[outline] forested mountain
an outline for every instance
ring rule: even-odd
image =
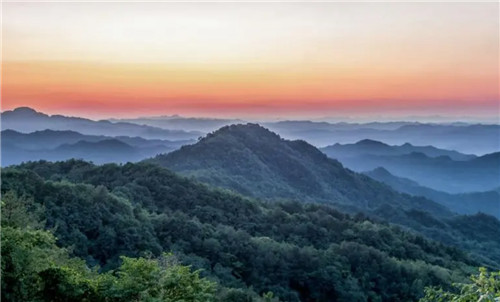
[[[194,177],[203,182],[233,190],[246,195],[270,200],[287,199],[335,204],[360,210],[373,211],[387,203],[396,208],[427,210],[439,215],[449,215],[447,209],[431,201],[421,198],[417,199],[399,194],[388,187],[365,176],[345,169],[338,161],[327,158],[327,156],[311,145],[303,141],[290,141],[282,139],[276,134],[256,124],[225,126],[208,135],[195,144],[187,145],[176,151],[164,155],[160,155],[148,161],[168,168],[187,176]]]
[[[96,163],[100,163],[138,161],[161,153],[165,153],[178,148],[182,145],[191,142],[187,141],[149,140],[139,137],[132,137],[124,136],[112,137],[99,135],[84,135],[80,133],[72,131],[66,131],[44,130],[26,134],[11,130],[5,130],[1,132],[2,142],[1,146],[3,166],[42,159],[55,161],[76,158],[92,161]]]
[[[9,240],[19,240],[36,249],[25,248],[21,251],[36,260],[36,255],[55,257],[80,257],[90,267],[101,267],[101,272],[89,270],[78,259],[55,262],[51,268],[34,260],[39,272],[30,272],[28,284],[41,284],[32,289],[35,294],[53,295],[55,289],[47,285],[66,286],[64,292],[97,295],[104,301],[126,301],[132,294],[123,288],[115,293],[102,290],[99,279],[121,287],[122,277],[134,270],[134,265],[144,264],[164,274],[170,274],[170,268],[161,265],[163,252],[172,252],[182,264],[171,278],[189,278],[190,282],[205,284],[207,301],[274,301],[268,291],[284,301],[414,301],[423,296],[425,286],[439,286],[449,290],[453,282],[461,282],[480,265],[500,269],[500,221],[487,215],[458,216],[447,208],[429,199],[402,194],[367,176],[353,172],[304,141],[288,141],[256,124],[225,126],[179,150],[138,163],[97,165],[79,160],[52,163],[43,161],[2,168],[2,207],[5,196],[32,201],[36,206],[25,207],[31,212],[43,207],[43,226],[57,237],[58,248],[51,234],[19,228],[7,229],[7,237],[2,237],[2,253],[7,252],[4,262],[15,267],[19,251]],[[50,151],[73,157],[93,158],[96,162],[108,160],[119,161],[135,155],[142,144],[146,150],[163,141],[129,137],[90,136],[68,131],[59,132],[50,130],[24,134],[9,130],[1,148],[13,152],[1,155],[12,159],[24,151],[43,154],[36,146],[59,145]],[[484,168],[497,158],[494,154],[463,161]],[[23,269],[10,267],[4,271],[20,276]],[[189,177],[182,177],[160,166],[166,166]],[[232,190],[210,188],[197,181]],[[43,238],[33,243],[29,237]],[[26,280],[12,277],[9,282]],[[148,295],[157,296],[156,292],[147,290]],[[202,269],[200,280],[197,269]],[[339,210],[357,214],[353,216]]]
[[[434,157],[421,152],[416,152],[401,154],[389,154],[370,150],[380,149],[380,143],[370,143],[366,141],[357,146],[353,145],[336,146],[322,149],[329,157],[339,160],[345,166],[355,171],[362,172],[369,171],[381,167],[396,175],[413,180],[424,186],[440,191],[451,193],[465,193],[477,191],[487,191],[492,190],[500,185],[500,152],[493,153],[465,160],[453,160],[450,154]]]
[[[353,217],[339,212],[326,205],[291,202],[264,203],[227,192],[208,188],[157,166],[144,163],[136,164],[96,166],[86,162],[72,160],[58,163],[36,162],[2,169],[2,195],[13,194],[30,198],[45,209],[45,227],[54,231],[60,246],[71,247],[73,255],[83,258],[90,265],[101,264],[105,270],[118,267],[120,255],[132,257],[151,254],[156,257],[165,251],[172,251],[185,264],[204,269],[202,275],[218,282],[227,289],[219,295],[219,301],[253,301],[253,290],[260,294],[271,291],[283,301],[414,301],[423,295],[423,287],[427,285],[439,285],[449,289],[452,282],[461,282],[481,261],[498,257],[499,224],[497,220],[484,216],[457,217],[438,221],[421,214],[422,225],[436,233],[447,234],[453,242],[461,242],[465,238],[482,251],[483,260],[477,253],[474,260],[460,251],[391,225],[370,220],[360,215]],[[420,213],[413,211],[409,217]]]
[[[454,160],[460,161],[463,160],[469,160],[475,158],[475,155],[465,154],[456,151],[437,148],[433,146],[415,146],[409,143],[407,143],[400,145],[393,145],[393,146],[377,141],[369,139],[365,139],[353,144],[341,144],[337,143],[320,149],[324,153],[333,158],[343,159],[344,158],[354,158],[369,155],[377,155],[388,156],[401,155],[415,153],[422,153],[429,157],[435,158],[433,157],[447,156]]]
[[[317,149],[303,141],[288,141],[256,124],[226,126],[208,135],[195,144],[184,146],[180,149],[165,155],[161,155],[147,162],[165,166],[186,176],[195,178],[209,184],[230,189],[246,195],[270,200],[291,199],[301,201],[320,202],[330,204],[344,211],[355,212],[362,211],[366,214],[405,226],[448,244],[454,244],[470,250],[477,248],[468,240],[475,240],[473,236],[467,239],[453,235],[456,231],[443,225],[443,219],[452,219],[453,213],[445,207],[425,198],[401,194],[382,184],[364,175],[358,174],[344,168],[339,162],[329,159]],[[500,240],[490,237],[487,241],[491,243],[490,249],[500,252]],[[492,217],[491,229],[497,227],[500,236],[500,223]],[[472,219],[482,219],[481,215]]]
[[[372,178],[387,184],[397,191],[417,196],[423,196],[440,203],[452,210],[458,213],[465,214],[475,214],[480,212],[495,216],[500,219],[500,192],[495,190],[480,192],[476,192],[457,194],[450,194],[445,192],[439,191],[424,187],[409,179],[395,176],[385,169],[380,167],[364,173]]]
[[[19,107],[19,108],[1,113],[2,125],[1,123],[2,130],[10,129],[25,133],[47,129],[56,130],[68,130],[81,132],[82,134],[95,135],[118,136],[138,136],[149,139],[184,140],[194,139],[200,136],[200,132],[193,131],[171,130],[148,126],[122,122],[115,123],[105,120],[96,121],[78,117],[71,117],[60,115],[48,115],[34,110],[28,107]]]

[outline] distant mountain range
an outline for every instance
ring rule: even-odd
[[[460,193],[492,190],[500,185],[500,152],[484,155],[479,157],[463,154],[453,151],[438,149],[431,146],[423,147],[418,147],[407,144],[399,146],[391,146],[372,140],[363,140],[353,144],[337,144],[320,149],[326,154],[342,162],[346,167],[359,172],[370,171],[381,166],[393,174],[413,180],[426,187],[451,193]]]
[[[173,130],[196,131],[207,133],[218,129],[224,126],[243,122],[242,120],[236,119],[226,119],[206,118],[184,117],[174,115],[172,116],[166,116],[148,117],[129,119],[110,119],[111,122],[123,122],[149,126]]]
[[[395,144],[432,145],[438,148],[453,150],[463,153],[480,155],[500,151],[500,124],[473,124],[461,123],[433,124],[401,121],[395,122],[348,123],[344,122],[335,123],[314,121],[281,121],[279,122],[265,122],[261,124],[283,137],[291,140],[302,139],[318,147],[323,147],[335,143],[346,144],[369,138],[389,144]],[[90,135],[123,136],[138,136],[149,139],[185,140],[194,139],[227,125],[244,122],[238,119],[199,118],[183,117],[175,115],[171,116],[146,117],[129,119],[115,119],[95,121],[89,119],[59,115],[49,115],[39,112],[27,107],[22,107],[9,111],[2,112],[2,130],[10,129],[26,133],[45,129],[60,130],[71,130]]]
[[[43,159],[53,161],[64,160],[72,158],[78,158],[83,159],[97,163],[104,163],[113,162],[117,163],[138,161],[162,153],[170,152],[191,141],[148,140],[140,137],[132,137],[124,136],[112,137],[106,136],[86,135],[73,131],[66,131],[44,130],[26,134],[11,130],[5,130],[1,132],[2,144],[1,143],[2,166],[17,164],[27,161],[31,161]]]
[[[166,155],[160,155],[148,161],[168,168],[187,176],[194,177],[209,184],[230,189],[246,195],[266,199],[292,199],[304,201],[330,203],[370,211],[374,211],[383,206],[391,206],[403,209],[424,209],[438,214],[447,213],[445,208],[429,200],[422,198],[411,198],[397,193],[388,187],[365,176],[345,169],[338,161],[330,159],[315,147],[303,141],[292,141],[284,140],[276,134],[256,124],[242,124],[223,127],[192,145],[187,145]]]
[[[384,168],[379,167],[371,171],[363,173],[372,178],[387,184],[398,191],[416,196],[423,196],[444,205],[455,212],[463,214],[474,214],[481,212],[493,215],[500,219],[500,192],[498,189],[484,192],[475,192],[459,194],[451,194],[444,192],[431,189],[420,185],[410,179],[398,177],[392,174]]]
[[[303,139],[316,146],[323,147],[333,143],[350,144],[368,138],[386,143],[399,145],[407,143],[426,146],[431,145],[440,148],[455,150],[464,153],[470,153],[480,155],[500,151],[500,125],[496,124],[491,125],[473,124],[427,124],[404,122],[372,123],[360,124],[338,123],[334,124],[323,122],[297,121],[288,121],[275,123],[266,123],[265,126],[288,139]]]
[[[369,122],[365,123],[345,122],[339,122],[335,123],[318,121],[292,121],[266,122],[258,122],[269,129],[285,138],[294,140],[299,139],[305,140],[318,147],[326,146],[334,142],[343,144],[351,143],[368,138],[391,144],[400,144],[409,143],[415,145],[431,145],[441,148],[479,155],[500,151],[500,124],[476,124],[453,122],[443,124],[435,123],[425,123],[401,121],[393,122]],[[132,119],[113,119],[112,122],[124,122],[151,126],[166,129],[206,132],[213,131],[223,126],[245,122],[237,119],[190,118],[173,115],[175,116],[168,116],[148,117]]]
[[[48,129],[55,130],[68,130],[77,131],[83,134],[92,135],[121,136],[139,136],[143,138],[149,139],[184,140],[195,139],[204,133],[194,131],[172,130],[125,122],[113,123],[106,120],[96,121],[88,119],[76,117],[70,117],[59,115],[49,115],[39,112],[27,107],[22,107],[1,113],[1,118],[2,122],[1,126],[2,130],[10,129],[25,133]]]
[[[397,145],[392,146],[381,142],[369,139],[365,139],[353,144],[339,144],[339,143],[319,149],[323,152],[328,155],[342,157],[340,158],[352,157],[356,157],[370,155],[401,155],[415,153],[422,153],[429,157],[447,156],[454,160],[461,161],[468,160],[478,157],[474,155],[466,154],[451,150],[441,149],[432,146],[415,146],[409,143],[397,146]]]

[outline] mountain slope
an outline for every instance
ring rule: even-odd
[[[95,135],[118,136],[139,136],[150,139],[158,139],[179,140],[194,139],[200,136],[202,133],[193,131],[189,132],[178,130],[170,130],[124,122],[114,123],[105,120],[97,121],[83,118],[62,116],[63,115],[49,115],[39,112],[27,107],[22,107],[1,113],[2,125],[2,130],[10,129],[25,133],[47,129],[58,130],[69,130],[82,132],[84,134]]]
[[[370,211],[386,204],[396,208],[408,209],[413,208],[429,211],[439,215],[449,215],[448,210],[434,202],[421,198],[413,198],[399,194],[388,187],[365,176],[345,169],[339,162],[330,159],[316,148],[303,141],[292,141],[284,140],[274,133],[256,124],[226,126],[200,140],[197,144],[184,146],[180,149],[165,155],[160,155],[148,161],[168,168],[187,176],[193,176],[201,181],[217,186],[231,189],[246,195],[266,199],[295,199],[303,201],[329,203]]]
[[[398,191],[416,196],[423,196],[432,200],[440,203],[452,210],[462,214],[475,214],[480,212],[495,216],[500,219],[500,192],[496,191],[475,192],[459,194],[451,194],[444,192],[435,190],[419,185],[418,183],[406,178],[402,178],[391,174],[390,172],[383,168],[379,168],[363,173],[374,179],[387,184]]]

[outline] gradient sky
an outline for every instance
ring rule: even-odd
[[[2,18],[2,78],[2,111],[25,105],[47,112],[99,117],[173,114],[215,116],[309,117],[335,115],[465,115],[489,116],[499,114],[499,3],[152,3],[3,3]]]

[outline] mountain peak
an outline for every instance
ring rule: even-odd
[[[393,176],[388,170],[382,167],[378,167],[376,168],[369,173],[372,173],[381,176]]]
[[[236,124],[225,126],[211,133],[206,136],[207,139],[220,136],[227,136],[225,135],[243,137],[248,136],[252,136],[261,139],[266,138],[277,139],[281,139],[281,137],[275,133],[264,127],[258,124],[252,123],[248,123],[246,124]]]
[[[337,161],[329,158],[318,149],[304,141],[297,140],[293,141],[280,138],[280,136],[257,124],[240,124],[223,127],[194,144],[184,146],[178,150],[157,156],[149,161],[189,177],[194,177],[202,182],[236,191],[245,195],[265,199],[290,199],[308,202],[322,202],[343,205],[364,210],[371,210],[389,201],[403,208],[426,207],[427,203],[415,205],[408,197],[399,195],[388,187],[372,180],[364,175],[357,174],[345,168]]]
[[[361,140],[356,143],[357,145],[368,146],[390,146],[386,144],[379,141],[368,139],[364,139],[362,140]]]
[[[69,148],[77,150],[84,150],[97,148],[106,149],[114,149],[122,151],[126,151],[133,150],[133,147],[119,140],[115,139],[105,139],[100,141],[94,142],[87,141],[85,140],[81,140],[73,144],[64,144],[58,147],[58,149],[67,149]]]
[[[32,108],[28,107],[18,107],[12,110],[12,112],[19,114],[32,114],[30,115],[38,114],[38,112]]]

